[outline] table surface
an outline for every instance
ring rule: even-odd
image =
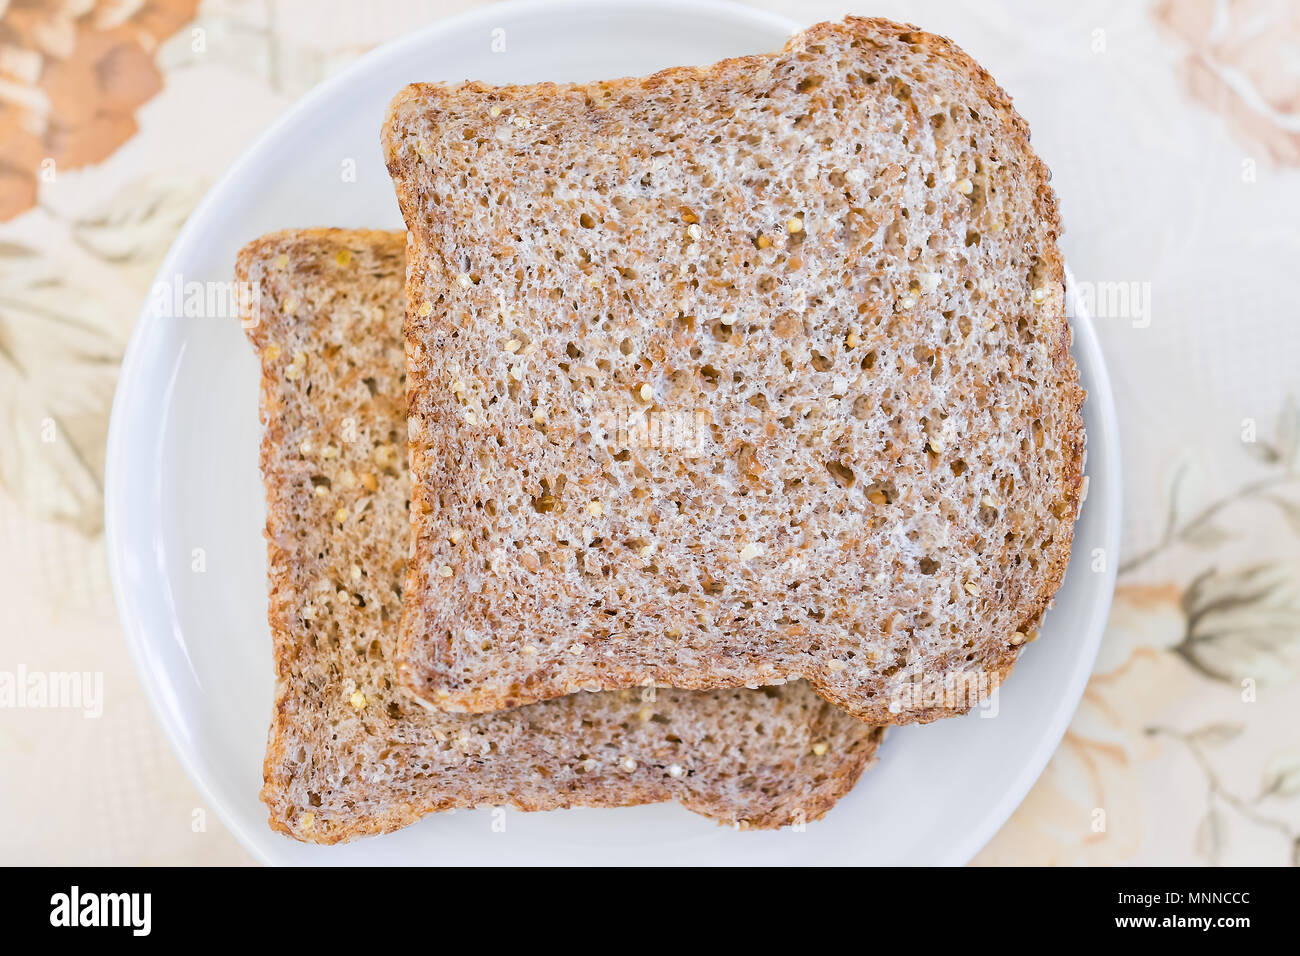
[[[1289,0],[877,1],[870,11],[950,36],[992,72],[1028,120],[1062,202],[1065,255],[1092,305],[1114,382],[1123,442],[1126,506],[1116,601],[1093,677],[1065,740],[1027,799],[975,861],[986,864],[1300,863],[1300,304],[1300,232],[1284,215],[1300,210],[1300,6]],[[375,45],[479,2],[307,0],[122,3],[50,3],[35,13],[0,9],[0,139],[0,397],[7,423],[0,435],[0,575],[7,605],[0,628],[0,669],[102,672],[108,707],[94,720],[70,710],[5,709],[0,715],[0,779],[19,784],[0,787],[0,863],[247,864],[251,859],[203,806],[155,724],[130,664],[112,603],[101,523],[102,449],[117,361],[159,261],[190,208],[255,134],[310,87]],[[757,5],[812,23],[852,11],[824,0],[768,0]],[[39,422],[60,420],[68,440],[42,442]]]

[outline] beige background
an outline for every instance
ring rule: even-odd
[[[980,856],[978,863],[1293,863],[1300,851],[1300,414],[1300,231],[1300,5],[1290,0],[883,1],[854,7],[823,0],[768,0],[759,5],[811,22],[855,13],[892,16],[950,36],[994,73],[1029,121],[1062,200],[1066,257],[1083,284],[1133,283],[1150,294],[1150,311],[1103,304],[1098,320],[1122,421],[1126,506],[1119,592],[1094,678],[1064,743],[1028,799]],[[0,589],[0,669],[102,671],[107,703],[99,720],[71,711],[0,708],[0,863],[249,863],[249,857],[205,810],[154,723],[127,657],[112,604],[99,519],[103,440],[117,360],[160,257],[197,198],[253,136],[311,86],[372,46],[477,3],[321,0],[0,2]],[[41,422],[58,420],[60,441],[40,441]]]

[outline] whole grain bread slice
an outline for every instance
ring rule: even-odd
[[[1069,350],[1056,200],[1024,122],[988,74],[949,41],[891,21],[852,18],[799,33],[778,53],[588,85],[413,84],[394,99],[383,129],[385,151],[411,237],[406,334],[415,534],[397,662],[402,681],[439,709],[484,712],[591,687],[609,689],[647,682],[701,689],[807,679],[824,696],[868,722],[910,722],[962,712],[1008,674],[1062,581],[1082,492],[1084,397]]]
[[[765,689],[705,692],[641,689],[573,696],[497,714],[469,717],[431,712],[399,688],[392,662],[410,528],[402,341],[404,233],[309,230],[272,234],[247,245],[238,257],[237,278],[258,293],[244,303],[250,338],[262,357],[262,462],[266,487],[271,626],[278,682],[264,770],[271,826],[303,841],[331,843],[398,828],[433,810],[489,804],[532,810],[572,806],[620,806],[673,799],[720,822],[767,828],[819,817],[852,786],[874,754],[880,735],[819,699],[805,683]]]

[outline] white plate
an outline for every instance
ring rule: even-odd
[[[398,833],[329,849],[302,845],[269,830],[258,794],[273,684],[266,604],[263,492],[258,471],[258,366],[238,324],[229,318],[159,317],[146,305],[130,343],[115,400],[107,461],[107,538],[119,611],[138,672],[173,748],[211,807],[247,848],[265,862],[298,863],[962,863],[971,858],[1017,806],[1059,743],[1086,683],[1108,612],[1118,548],[1120,497],[1117,426],[1106,373],[1093,326],[1083,314],[1075,318],[1075,352],[1086,388],[1091,493],[1076,531],[1074,560],[1039,642],[1027,649],[1001,696],[997,720],[972,716],[892,732],[877,764],[827,818],[802,832],[736,833],[670,804],[629,809],[508,814],[506,834],[493,833],[487,810],[436,815]],[[191,216],[159,272],[159,281],[228,281],[238,247],[268,230],[307,226],[401,227],[400,217],[380,152],[378,130],[388,100],[408,81],[473,78],[496,83],[607,78],[779,48],[796,23],[730,4],[655,0],[619,3],[583,2],[524,2],[489,8],[443,22],[375,52],[307,96],[249,148]],[[1095,548],[1104,548],[1111,570],[1094,574],[1089,565]],[[344,183],[340,174],[344,159],[356,160],[357,182]],[[491,52],[495,30],[503,30],[507,53]]]

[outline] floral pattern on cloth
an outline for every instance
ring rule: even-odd
[[[1160,0],[1152,13],[1159,24],[1184,45],[1183,79],[1191,96],[1225,118],[1233,135],[1251,150],[1279,165],[1300,166],[1300,23],[1300,5],[1291,0]]]
[[[154,59],[160,43],[193,17],[199,0],[153,0],[149,2],[78,2],[74,0],[7,0],[0,13],[0,143],[0,222],[12,218],[36,205],[39,178],[53,176],[59,169],[74,170],[103,160],[137,132],[136,109],[162,89],[162,74]]]

